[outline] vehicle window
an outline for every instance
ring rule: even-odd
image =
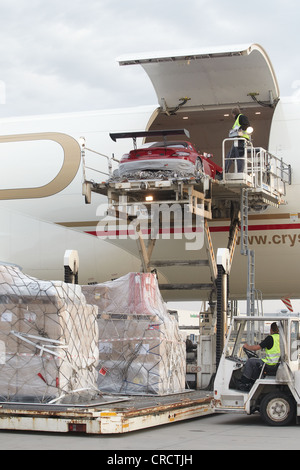
[[[138,147],[139,149],[148,148],[154,145],[152,144],[154,143],[144,143],[146,144],[142,144]]]
[[[227,345],[226,356],[240,357],[242,353],[242,345],[246,342],[246,338],[244,329],[245,325],[245,322],[235,322],[234,327],[231,332]]]
[[[149,144],[145,144],[143,145],[148,145],[151,147],[180,147],[180,148],[184,147],[184,148],[188,147],[188,143],[183,141],[168,141],[164,142],[153,142]]]
[[[293,361],[297,361],[298,359],[299,338],[299,322],[294,320],[291,324],[291,329],[290,348],[290,359]]]
[[[149,144],[149,148],[150,147],[155,147],[153,148],[158,147],[164,147],[165,145],[165,143],[163,142],[153,142]],[[144,144],[147,145],[148,145],[148,144]]]
[[[173,145],[167,145],[167,147],[178,148],[184,148],[185,146],[181,144],[175,144]]]
[[[246,357],[242,346],[246,343],[251,344],[259,344],[269,333],[269,322],[259,321],[241,320],[235,322],[234,327],[231,331],[227,346],[226,356],[241,358]],[[260,351],[255,352],[260,355]]]

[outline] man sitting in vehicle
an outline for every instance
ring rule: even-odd
[[[244,344],[243,348],[250,351],[257,351],[265,348],[266,354],[265,358],[261,359],[257,357],[249,358],[246,363],[244,367],[243,374],[241,378],[238,383],[237,388],[242,391],[249,391],[259,376],[262,366],[265,364],[270,367],[277,367],[278,363],[280,359],[280,339],[278,327],[276,322],[272,322],[270,329],[270,334],[258,345],[250,345],[246,343]]]

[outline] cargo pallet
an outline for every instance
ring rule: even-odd
[[[114,398],[110,396],[101,402],[75,405],[71,404],[57,405],[13,403],[4,402],[0,404],[0,429],[5,430],[65,433],[108,434],[120,434],[176,422],[193,418],[197,418],[214,413],[212,394],[206,391],[188,391],[184,393],[159,396],[130,396]]]

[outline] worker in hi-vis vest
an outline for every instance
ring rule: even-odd
[[[250,125],[248,118],[244,115],[243,115],[238,107],[234,107],[231,112],[232,115],[235,121],[232,127],[232,131],[239,131],[239,139],[236,147],[235,142],[226,157],[225,172],[228,172],[234,159],[237,159],[237,172],[244,172],[244,159],[245,139],[250,142],[250,135],[246,132]]]
[[[248,359],[245,365],[243,370],[243,374],[237,385],[237,388],[243,391],[249,391],[257,378],[259,377],[260,372],[263,365],[266,364],[270,367],[277,367],[280,359],[280,339],[278,327],[275,321],[270,325],[270,333],[260,344],[256,345],[250,345],[246,343],[242,346],[246,349],[252,351],[257,351],[265,348],[266,356],[262,359],[257,357]]]

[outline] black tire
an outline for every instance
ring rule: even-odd
[[[284,426],[290,424],[295,417],[296,413],[296,404],[294,399],[290,396],[280,392],[273,392],[268,394],[262,399],[260,407],[260,413],[261,417],[267,425],[278,426]]]

